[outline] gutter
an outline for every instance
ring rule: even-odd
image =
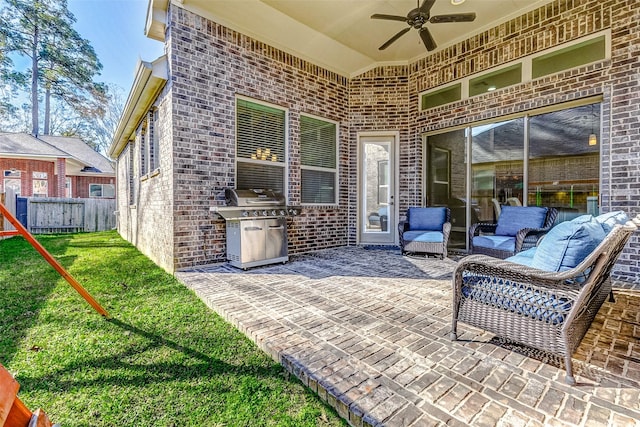
[[[140,122],[149,109],[168,80],[169,76],[167,56],[164,55],[154,61],[150,62],[139,60],[136,69],[135,78],[121,117],[115,132],[109,149],[107,155],[114,160],[124,149],[134,133]]]
[[[164,42],[165,41],[166,21],[169,0],[149,0],[144,31],[145,36],[149,38]]]

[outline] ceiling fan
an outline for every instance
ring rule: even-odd
[[[418,6],[409,12],[406,17],[394,15],[378,14],[371,15],[371,19],[380,19],[406,22],[409,26],[396,34],[381,46],[380,45],[379,50],[384,50],[406,33],[413,27],[418,30],[420,36],[427,50],[430,51],[436,49],[436,43],[428,29],[422,26],[427,22],[435,23],[473,22],[476,17],[476,13],[466,13],[431,16],[430,11],[436,0],[424,0],[420,7],[419,2],[420,0],[416,0]]]

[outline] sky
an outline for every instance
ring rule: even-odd
[[[163,43],[146,37],[144,33],[148,0],[68,0],[68,8],[74,15],[77,21],[74,25],[74,29],[79,32],[82,37],[88,40],[94,49],[103,68],[100,76],[95,77],[94,81],[118,85],[123,89],[125,96],[130,92],[138,60],[153,61],[163,54]]]

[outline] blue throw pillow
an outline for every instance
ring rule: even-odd
[[[551,229],[537,247],[531,266],[542,270],[559,272],[571,269],[581,262],[596,248],[605,237],[605,233],[599,222],[591,215],[583,215],[571,221],[562,222]]]
[[[409,224],[409,230],[421,230],[442,231],[443,225],[446,221],[446,207],[410,207],[407,212],[407,217]]]
[[[625,224],[629,219],[624,211],[614,211],[609,213],[601,214],[595,218],[602,226],[606,234],[607,234],[612,230],[615,225],[620,224]]]
[[[526,266],[531,266],[533,259],[537,249],[537,247],[534,247],[527,250],[518,253],[513,256],[506,258],[505,261],[508,261]]]
[[[509,206],[503,206],[499,217],[495,233],[496,235],[509,236],[516,236],[519,230],[525,228],[542,228],[547,214],[547,207],[531,207]]]

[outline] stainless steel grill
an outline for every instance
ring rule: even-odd
[[[288,261],[287,236],[287,230],[286,217],[299,215],[299,209],[286,206],[285,197],[280,193],[272,190],[260,189],[243,190],[225,189],[226,206],[213,207],[210,209],[226,220],[227,259],[231,265],[244,269],[256,266]]]

